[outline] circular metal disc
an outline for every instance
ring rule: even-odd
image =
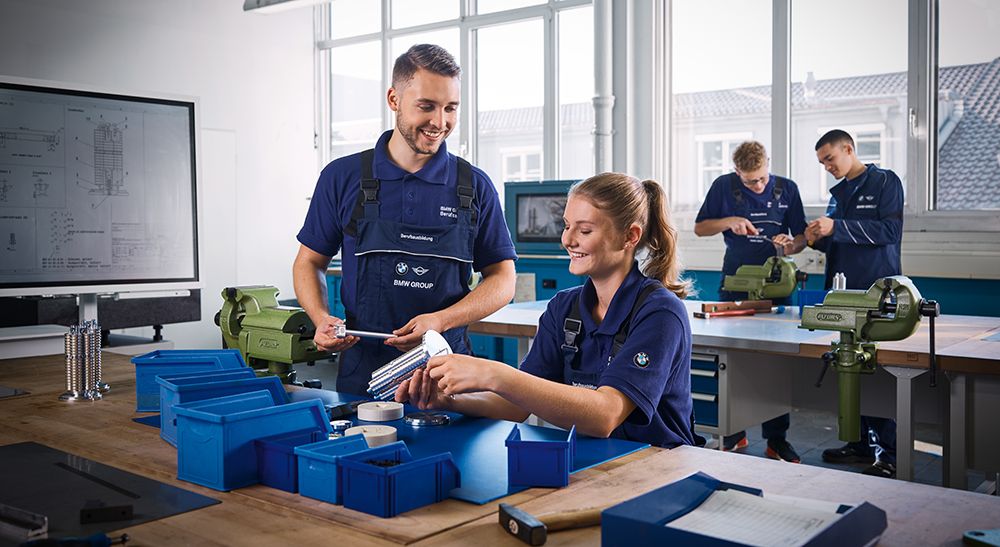
[[[417,427],[424,426],[432,426],[445,425],[450,422],[450,417],[446,414],[438,412],[415,412],[406,416],[404,421],[408,425]]]

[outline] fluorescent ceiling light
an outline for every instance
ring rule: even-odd
[[[329,2],[331,0],[245,0],[243,7],[244,11],[252,11],[256,13],[271,14],[315,5]]]

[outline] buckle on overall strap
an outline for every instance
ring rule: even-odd
[[[360,183],[361,190],[364,194],[364,200],[361,204],[379,203],[377,198],[379,187],[379,179],[362,179]]]
[[[571,318],[564,318],[564,335],[565,339],[562,347],[573,349],[575,351],[577,348],[576,339],[582,328],[582,321]]]
[[[460,209],[465,210],[472,210],[472,206],[475,196],[475,190],[471,187],[463,186],[459,186],[457,191],[460,202]]]

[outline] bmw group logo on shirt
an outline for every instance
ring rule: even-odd
[[[400,262],[395,265],[395,270],[398,275],[405,275],[409,269],[408,265],[404,262]]]
[[[634,356],[633,360],[634,364],[640,368],[645,368],[650,364],[650,360],[647,354],[643,352],[639,352]]]

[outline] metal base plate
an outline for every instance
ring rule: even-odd
[[[0,485],[0,503],[49,517],[49,537],[87,537],[99,533],[105,533],[219,503],[214,499],[35,443],[25,442],[0,447]],[[132,519],[98,523],[81,524],[81,511],[90,500],[101,500],[105,506],[131,505],[134,509]],[[15,545],[22,542],[0,536],[0,546]]]
[[[450,422],[450,417],[446,414],[438,412],[415,412],[406,416],[404,421],[408,425],[417,427],[426,426],[436,426],[445,425]]]

